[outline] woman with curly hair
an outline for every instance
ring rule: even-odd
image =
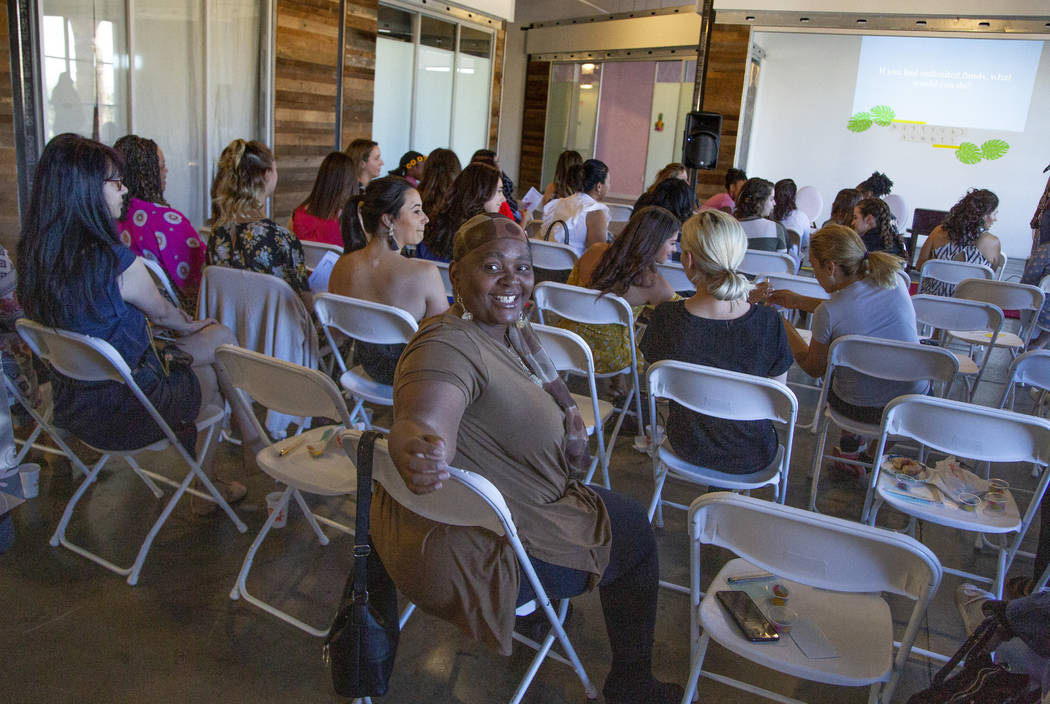
[[[906,248],[901,237],[894,227],[894,217],[888,204],[880,198],[868,198],[859,202],[854,209],[853,229],[862,239],[869,252],[884,251],[904,259],[908,260]]]
[[[423,241],[416,247],[416,256],[425,259],[448,262],[452,261],[452,247],[454,235],[461,225],[474,216],[484,212],[497,213],[504,200],[501,175],[498,169],[487,164],[478,162],[468,165],[454,181],[443,207],[427,222]]]
[[[343,240],[339,220],[342,209],[348,198],[356,192],[359,187],[352,157],[340,152],[331,152],[325,157],[320,166],[310,194],[295,209],[289,223],[289,227],[298,239],[342,246]]]
[[[426,157],[419,152],[410,150],[403,155],[399,161],[398,167],[388,172],[389,176],[399,176],[405,178],[413,187],[418,188],[421,179],[423,174]]]
[[[748,248],[753,250],[787,252],[787,232],[783,225],[767,218],[772,214],[775,204],[773,182],[760,178],[750,178],[745,184],[739,194],[734,215],[740,222],[748,238]]]
[[[1002,264],[1001,245],[999,239],[987,231],[997,219],[998,197],[987,189],[972,189],[951,208],[943,223],[933,230],[921,249],[916,265],[919,269],[928,259],[941,259],[981,264],[995,269]],[[923,280],[922,293],[945,296],[952,296],[955,286],[949,283],[929,278]]]
[[[462,171],[461,161],[451,149],[437,148],[428,155],[424,164],[423,176],[418,187],[424,213],[435,213],[439,212],[450,189],[452,184]]]
[[[559,155],[553,180],[544,191],[541,202],[541,207],[555,199],[568,197],[574,192],[570,181],[570,175],[572,168],[582,163],[582,156],[576,150],[566,150]]]
[[[775,183],[774,190],[774,208],[771,216],[772,220],[781,224],[788,231],[789,243],[793,246],[797,243],[799,252],[808,249],[810,235],[813,230],[810,218],[796,206],[797,187],[793,179],[783,179]]]
[[[206,250],[206,263],[271,274],[287,282],[310,305],[310,294],[302,246],[292,233],[265,216],[265,201],[273,194],[278,178],[273,155],[262,142],[234,139],[221,153],[212,190],[212,233]]]
[[[194,304],[200,281],[204,258],[205,244],[187,217],[167,203],[164,198],[167,171],[163,150],[152,140],[134,135],[128,135],[115,142],[114,149],[123,156],[125,163],[123,181],[128,190],[121,216],[116,224],[119,239],[136,254],[159,262],[178,292],[184,306]]]
[[[862,199],[875,198],[882,198],[890,193],[894,183],[883,173],[875,171],[866,179],[859,184],[856,188],[861,194]]]
[[[646,306],[652,307],[676,297],[673,288],[656,270],[656,264],[666,262],[674,250],[682,223],[673,213],[661,207],[649,206],[635,212],[619,236],[611,243],[599,242],[588,248],[569,275],[568,283],[623,297],[631,305],[636,320]],[[562,319],[559,326],[577,333],[586,340],[593,352],[596,372],[600,374],[615,372],[630,366],[631,357],[628,332],[620,325],[591,325]],[[614,383],[625,381],[625,376],[614,377]]]
[[[854,211],[855,206],[863,199],[860,191],[852,188],[842,189],[837,193],[832,204],[830,218],[823,223],[822,227],[831,224],[843,225],[849,227],[852,225],[855,216]]]

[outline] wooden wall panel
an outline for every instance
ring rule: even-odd
[[[738,137],[742,105],[741,100],[744,83],[747,75],[750,40],[750,27],[743,25],[728,25],[715,23],[712,28],[711,43],[703,106],[704,111],[720,113],[723,117],[717,170],[698,170],[697,196],[702,200],[724,189],[724,181],[726,170],[734,165],[733,159]]]
[[[0,242],[14,258],[20,235],[20,225],[18,195],[17,166],[13,116],[13,100],[9,32],[7,18],[8,0],[0,0],[0,6],[3,10],[0,26]]]
[[[279,181],[274,200],[274,219],[281,224],[285,223],[296,205],[308,195],[321,160],[336,147],[335,130],[337,72],[339,56],[338,33],[340,0],[278,0],[276,10],[274,118],[275,155],[279,172]]]
[[[372,133],[373,94],[375,89],[375,67],[377,24],[377,0],[347,0],[346,34],[343,64],[342,145],[346,145],[356,138],[370,138]],[[394,168],[400,155],[387,154],[385,161],[391,164],[387,168]]]
[[[498,148],[499,119],[503,68],[505,49],[506,27],[505,22],[500,22],[495,34],[495,44],[493,54],[493,83],[491,91],[491,110],[488,148],[495,152]]]
[[[523,184],[541,184],[548,93],[551,62],[529,60],[526,69],[526,74],[521,149],[518,183]]]

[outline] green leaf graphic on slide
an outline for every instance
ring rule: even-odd
[[[879,105],[871,108],[870,113],[875,123],[880,126],[890,126],[895,116],[895,111],[887,105]]]
[[[984,142],[981,146],[981,153],[984,159],[991,160],[999,159],[1006,154],[1010,147],[1008,143],[1000,139],[992,139]]]
[[[961,163],[973,165],[979,162],[983,158],[981,149],[975,144],[968,142],[962,142],[956,150],[956,157]]]
[[[863,132],[869,129],[872,125],[872,117],[870,113],[866,112],[861,112],[853,115],[849,120],[847,126],[848,129],[853,132]]]

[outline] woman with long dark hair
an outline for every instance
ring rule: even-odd
[[[796,206],[797,187],[793,179],[782,179],[774,184],[774,207],[770,218],[784,227],[788,234],[789,245],[793,247],[797,244],[799,253],[807,249],[811,233],[813,229],[809,217]]]
[[[331,152],[322,161],[310,193],[295,209],[290,221],[289,228],[300,241],[304,240],[342,246],[342,233],[340,228],[339,219],[343,206],[349,197],[357,190],[358,184],[354,163],[351,157],[341,152]]]
[[[734,215],[740,222],[748,238],[748,248],[754,250],[786,252],[788,246],[786,229],[779,222],[769,219],[775,206],[774,183],[758,177],[748,179],[738,196]]]
[[[418,320],[444,312],[448,304],[441,276],[433,262],[401,256],[400,251],[405,245],[416,245],[422,240],[427,219],[422,209],[420,195],[407,180],[400,177],[385,177],[371,181],[363,193],[351,198],[344,209],[341,220],[343,229],[345,254],[335,264],[329,280],[329,292],[401,308]],[[374,380],[384,384],[392,383],[395,367],[403,345],[375,345],[356,341],[355,346],[356,360]]]
[[[499,170],[485,163],[472,163],[465,168],[452,184],[450,191],[441,210],[432,216],[426,226],[423,240],[416,248],[416,257],[432,260],[450,262],[452,258],[452,246],[455,233],[461,225],[472,217],[484,212],[497,213],[504,202],[501,177]]]
[[[384,163],[378,143],[370,139],[356,138],[343,150],[352,160],[360,190],[365,189],[370,181],[380,176]]]
[[[633,207],[635,212],[647,206],[658,206],[669,210],[683,223],[691,217],[696,207],[696,199],[694,191],[688,182],[676,177],[672,176],[657,183],[638,198]]]
[[[450,189],[452,184],[462,171],[461,161],[451,149],[438,148],[433,150],[427,157],[424,166],[423,175],[418,189],[422,202],[423,212],[428,213],[435,213],[439,212]]]
[[[943,223],[933,230],[921,249],[916,265],[920,269],[928,259],[942,259],[982,264],[995,269],[1002,264],[1000,240],[987,230],[996,222],[999,199],[994,193],[985,189],[972,189],[951,208]],[[921,293],[949,296],[954,292],[954,285],[927,277],[923,282]]]
[[[636,319],[645,309],[675,298],[674,288],[656,271],[656,264],[666,262],[673,252],[682,224],[675,215],[662,207],[650,206],[635,212],[619,236],[611,243],[599,242],[589,247],[570,274],[568,283],[623,297],[632,307]],[[630,365],[631,355],[627,330],[621,325],[593,325],[564,320],[558,325],[575,332],[585,339],[593,351],[596,372],[600,374],[618,371]],[[626,377],[620,376],[615,381],[623,381]]]
[[[572,150],[565,150],[559,155],[556,165],[555,172],[552,182],[545,188],[541,202],[541,207],[555,199],[568,197],[573,193],[570,181],[570,173],[573,167],[581,164],[583,160],[579,152]]]
[[[221,403],[220,388],[228,399],[231,388],[214,362],[214,349],[220,344],[237,344],[232,332],[212,320],[195,320],[161,296],[142,260],[120,242],[114,225],[123,205],[122,160],[118,152],[97,142],[69,133],[52,138],[41,155],[24,221],[18,259],[19,271],[18,293],[28,318],[43,324],[101,338],[111,344],[129,366],[136,381],[192,454],[196,439],[195,421],[202,408]],[[118,382],[79,382],[55,373],[53,377],[54,423],[90,445],[107,451],[140,448],[164,437],[160,428],[149,417],[126,385]],[[234,411],[244,441],[245,463],[250,466],[262,445],[250,420]],[[153,342],[148,325],[173,331],[180,355]],[[239,482],[217,481],[228,500],[242,499],[247,490]],[[214,453],[200,460],[209,476],[214,470]],[[210,503],[204,513],[215,509]]]
[[[822,226],[833,224],[843,225],[849,228],[852,224],[855,216],[854,211],[855,206],[863,199],[860,191],[852,188],[840,190],[833,201],[829,218]]]
[[[570,245],[578,255],[582,255],[584,250],[597,243],[606,241],[608,236],[609,208],[601,202],[609,191],[609,169],[602,161],[590,159],[571,169],[570,182],[574,193],[570,196],[550,201],[545,207],[541,230],[542,238]]]
[[[194,305],[204,263],[205,243],[186,216],[169,205],[164,198],[167,170],[163,152],[155,141],[134,135],[127,135],[116,142],[113,148],[124,157],[124,183],[128,191],[123,211],[117,223],[118,234],[122,242],[138,256],[144,256],[158,262],[178,291],[184,307]]]

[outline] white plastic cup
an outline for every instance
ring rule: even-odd
[[[266,495],[266,499],[268,514],[272,514],[278,508],[283,492],[273,492]],[[273,528],[283,528],[286,524],[286,508],[281,508],[278,512],[277,516],[273,523]]]
[[[39,493],[39,481],[40,465],[33,463],[28,463],[20,466],[18,472],[22,487],[23,497],[29,499],[37,497]]]

